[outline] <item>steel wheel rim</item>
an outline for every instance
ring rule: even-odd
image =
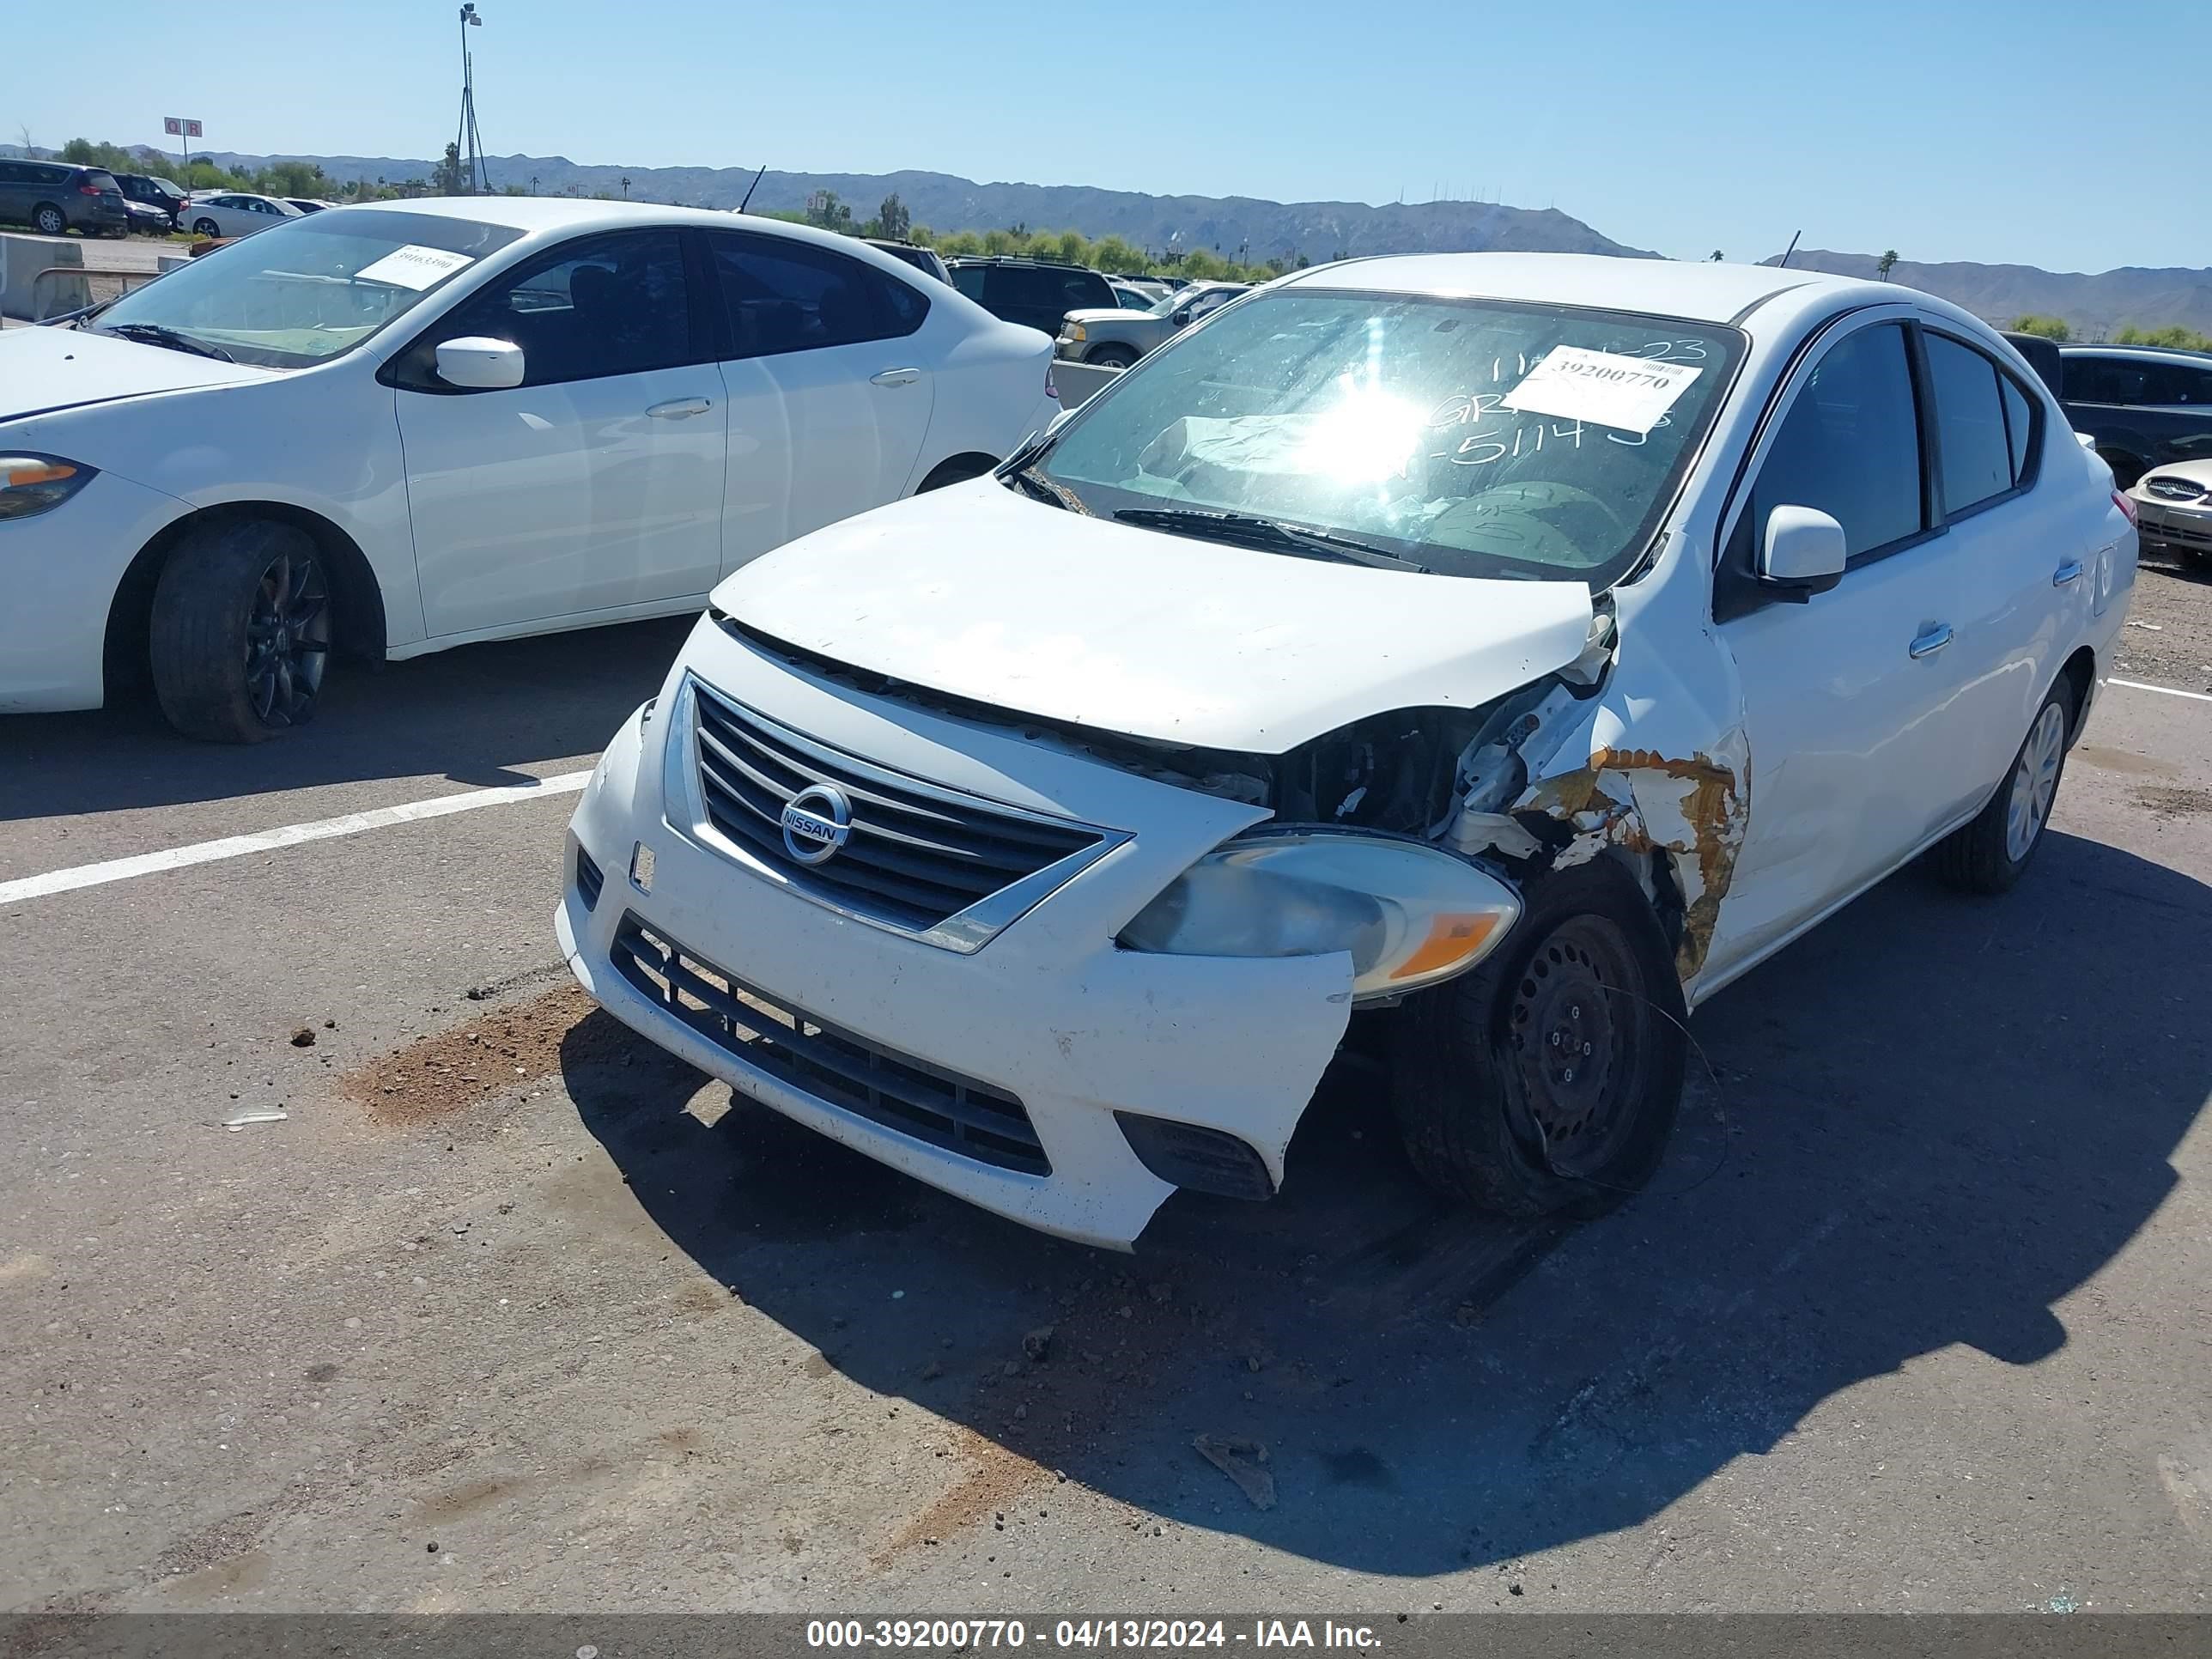
[[[327,589],[318,563],[313,558],[280,553],[265,568],[253,593],[247,623],[245,672],[247,696],[257,719],[269,726],[298,724],[313,714],[328,653],[329,617]]]
[[[1585,1177],[1606,1166],[1633,1127],[1632,1103],[1645,1091],[1651,1009],[1637,955],[1623,930],[1603,916],[1584,914],[1563,921],[1539,945],[1524,967],[1507,1007],[1507,1035],[1515,1057],[1526,1128],[1553,1174]]]
[[[2055,702],[2045,707],[2024,745],[2011,781],[2008,807],[2006,847],[2008,858],[2015,864],[2027,857],[2045,823],[2057,787],[2063,759],[2065,719],[2063,709]]]

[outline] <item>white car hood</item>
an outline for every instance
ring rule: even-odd
[[[868,513],[797,540],[735,572],[714,591],[714,604],[750,629],[831,660],[1006,711],[1184,745],[1276,754],[1364,716],[1414,706],[1477,707],[1573,660],[1585,647],[1593,614],[1588,587],[1577,581],[1499,581],[1393,572],[1226,546],[1101,520],[1030,501],[988,477]]]
[[[267,370],[71,328],[52,326],[0,330],[0,422],[86,404],[269,378]]]

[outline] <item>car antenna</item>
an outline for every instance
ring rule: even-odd
[[[1778,268],[1787,268],[1790,258],[1802,234],[1801,229],[1793,234],[1790,244],[1782,257]]]
[[[737,213],[743,214],[750,202],[750,198],[766,171],[766,164],[763,164],[742,199]]]

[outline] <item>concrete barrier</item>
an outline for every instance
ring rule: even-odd
[[[1088,364],[1055,358],[1050,372],[1063,410],[1079,408],[1125,371],[1116,368]]]
[[[34,320],[42,313],[51,315],[91,303],[89,287],[82,277],[63,277],[35,282],[40,273],[55,266],[82,267],[85,262],[82,247],[62,240],[17,235],[0,235],[0,315],[21,320]]]

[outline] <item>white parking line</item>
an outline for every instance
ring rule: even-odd
[[[0,905],[325,839],[349,836],[379,828],[580,791],[593,775],[589,769],[550,776],[531,784],[483,788],[46,872],[0,884]]]
[[[2114,678],[2107,680],[2109,685],[2142,690],[2212,703],[2212,694],[2200,692]]]

